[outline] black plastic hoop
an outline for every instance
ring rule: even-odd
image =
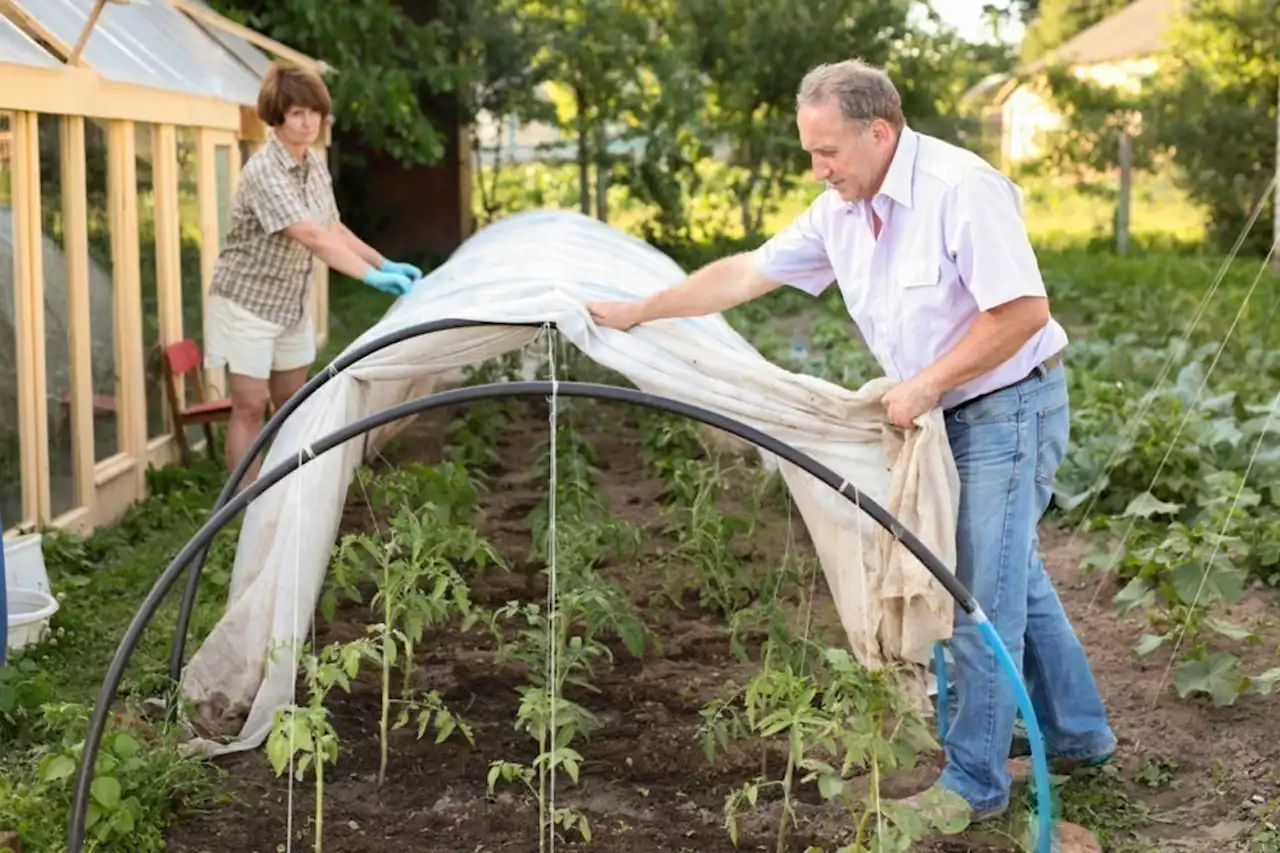
[[[413,324],[394,331],[345,352],[309,380],[273,414],[230,475],[212,508],[215,512],[224,506],[239,487],[247,471],[267,443],[274,438],[289,415],[332,378],[366,357],[403,341],[442,331],[482,326],[537,327],[544,324],[501,323],[453,318],[447,318]],[[171,645],[170,680],[174,686],[180,682],[187,633],[207,553],[207,546],[199,552],[193,561],[180,605]]]
[[[794,464],[831,487],[891,533],[936,577],[959,606],[977,622],[1013,682],[1032,746],[1040,820],[1037,844],[1040,853],[1051,851],[1051,793],[1048,782],[1048,766],[1040,730],[1027,690],[1008,652],[972,595],[926,546],[885,509],[823,463],[753,427],[704,408],[634,389],[590,383],[543,381],[521,381],[456,388],[410,400],[365,417],[329,433],[262,475],[249,487],[220,506],[165,569],[139,607],[115,653],[97,698],[79,760],[67,836],[67,853],[83,853],[85,821],[94,769],[109,716],[127,665],[146,628],[179,575],[197,555],[203,555],[213,537],[252,501],[291,473],[321,455],[380,426],[433,409],[485,400],[519,397],[582,397],[630,403],[685,416],[733,434]],[[469,321],[436,321],[428,331],[474,325]],[[414,336],[405,329],[399,341]],[[398,342],[382,339],[380,348]],[[297,407],[282,407],[278,415]],[[313,380],[312,392],[322,383]],[[235,488],[229,483],[224,495]]]

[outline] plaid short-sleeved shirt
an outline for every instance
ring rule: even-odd
[[[303,161],[296,160],[272,132],[267,142],[244,163],[233,205],[231,226],[213,272],[209,293],[226,298],[269,321],[289,328],[304,318],[311,294],[315,261],[311,252],[303,245],[283,233],[284,228],[309,218],[325,229],[339,219],[331,178],[322,157],[309,148]]]

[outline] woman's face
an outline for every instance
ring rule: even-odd
[[[283,142],[290,145],[301,146],[311,146],[319,136],[322,119],[321,113],[311,108],[299,106],[291,106],[285,113],[284,122],[279,129]]]

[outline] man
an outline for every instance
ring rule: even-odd
[[[245,162],[232,206],[230,229],[214,269],[204,319],[206,367],[214,369],[227,365],[232,410],[227,429],[226,462],[233,470],[259,434],[268,402],[279,409],[305,382],[316,353],[314,325],[310,313],[315,258],[342,273],[388,293],[404,295],[423,274],[416,266],[386,259],[342,224],[329,174],[322,158],[312,148],[331,109],[330,94],[320,77],[309,70],[276,64],[267,73],[259,93],[258,115],[270,129],[265,144]],[[255,460],[245,474],[242,489],[254,481],[261,461]]]
[[[719,312],[788,284],[817,296],[835,279],[857,326],[888,377],[900,382],[882,397],[889,421],[905,429],[934,408],[942,408],[961,483],[957,541],[957,575],[975,596],[1016,661],[1021,660],[1049,752],[1062,764],[1096,763],[1108,759],[1116,744],[1086,657],[1038,555],[1037,525],[1068,442],[1068,401],[1060,355],[1067,337],[1050,313],[1040,272],[1023,223],[1017,188],[1004,176],[972,153],[907,128],[897,90],[885,73],[856,60],[816,67],[803,79],[796,99],[800,143],[811,156],[813,173],[829,187],[795,221],[756,250],[715,261],[666,291],[635,302],[596,302],[587,306],[598,324],[621,330],[656,319]],[[1011,779],[1007,769],[1017,709],[1014,694],[973,623],[960,612],[951,642],[959,703],[944,745],[946,763],[938,784],[964,798],[975,822],[1002,814],[1009,806]]]

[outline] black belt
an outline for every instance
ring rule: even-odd
[[[1063,361],[1060,351],[1048,357],[1034,367],[1027,375],[1013,383],[984,393],[965,401],[945,410],[945,413],[955,412],[994,394],[999,393],[1018,384],[1034,375],[1038,375],[1042,378],[1051,370],[1061,365]]]

